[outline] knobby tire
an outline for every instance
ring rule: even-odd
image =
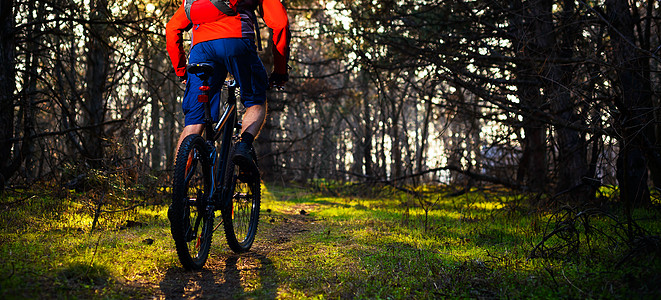
[[[207,212],[208,205],[207,200],[211,185],[211,167],[208,147],[204,139],[200,135],[194,134],[186,137],[179,148],[176,159],[173,183],[173,194],[172,203],[167,213],[171,224],[171,231],[179,259],[185,269],[196,270],[202,269],[208,257],[213,231],[213,212]]]
[[[221,211],[226,239],[229,246],[235,253],[242,253],[248,251],[251,247],[254,241],[258,227],[260,203],[261,199],[260,182],[259,173],[250,178],[241,172],[240,168],[230,160],[227,166],[226,173],[224,177],[224,184],[229,189],[227,202]],[[230,157],[234,156],[232,151]]]

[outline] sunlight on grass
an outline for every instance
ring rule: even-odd
[[[496,210],[501,209],[505,206],[501,203],[491,202],[481,202],[477,203],[474,203],[471,205],[478,209],[487,210]]]
[[[610,262],[594,262],[555,259],[529,259],[530,249],[539,242],[550,214],[522,214],[513,212],[507,204],[518,199],[492,195],[489,201],[479,194],[440,200],[426,211],[415,202],[404,198],[386,199],[368,199],[306,195],[292,199],[276,190],[272,206],[294,205],[315,208],[309,213],[313,218],[324,220],[310,231],[291,242],[291,254],[278,260],[281,278],[292,278],[291,291],[296,294],[303,290],[306,297],[326,296],[330,298],[341,297],[400,298],[413,297],[432,298],[448,296],[455,297],[475,297],[489,291],[496,291],[494,295],[508,295],[512,297],[576,297],[612,295],[600,286],[612,273],[589,277],[584,276],[596,269],[605,269]],[[608,246],[600,240],[594,240],[591,245],[594,249]],[[644,272],[646,266],[638,266],[635,272]],[[620,290],[615,294],[628,292]]]
[[[263,183],[260,185],[261,191],[262,202],[271,202],[275,200],[274,196],[273,195],[269,190],[267,186]]]
[[[86,214],[81,214],[81,206],[73,203],[60,202],[50,213],[36,213],[28,212],[24,215],[15,211],[11,219],[4,219],[5,225],[0,233],[0,254],[7,259],[0,266],[3,291],[16,295],[24,295],[31,298],[37,295],[48,296],[74,294],[84,298],[104,294],[113,298],[124,292],[113,290],[104,290],[105,286],[142,279],[151,280],[156,273],[177,263],[168,227],[162,226],[168,223],[164,218],[167,207],[140,207],[121,216],[109,216],[103,220],[101,230],[89,233],[92,218]],[[9,221],[32,226],[13,226]],[[126,220],[131,220],[133,227],[126,227]],[[39,280],[30,280],[36,275]]]
[[[0,211],[0,254],[4,259],[0,267],[0,298],[88,298],[151,298],[165,277],[175,282],[179,297],[203,296],[200,280],[210,279],[205,288],[224,288],[226,283],[240,291],[236,298],[261,299],[265,298],[306,299],[345,298],[412,298],[416,299],[461,298],[653,298],[661,293],[655,289],[661,264],[656,256],[637,253],[621,267],[615,268],[629,250],[611,239],[594,234],[599,230],[612,232],[617,227],[617,233],[626,238],[626,228],[619,228],[610,215],[592,215],[587,223],[573,223],[566,232],[579,236],[577,249],[567,248],[555,255],[532,258],[531,251],[554,226],[552,213],[522,208],[523,196],[475,191],[458,197],[446,197],[424,202],[406,195],[392,194],[371,198],[308,191],[304,189],[262,184],[262,207],[258,235],[252,252],[237,255],[228,250],[221,227],[214,236],[208,269],[200,272],[185,272],[181,269],[170,233],[166,205],[139,207],[125,212],[100,215],[98,230],[91,232],[92,212],[87,205],[44,197],[24,198],[26,205]],[[641,228],[653,233],[660,230],[658,212],[654,210],[636,210],[633,216]],[[548,246],[562,246],[565,241],[560,236],[548,239]]]

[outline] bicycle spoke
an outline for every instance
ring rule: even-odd
[[[259,184],[243,182],[246,180],[254,180],[254,178],[248,178],[246,174],[242,174],[240,169],[230,162],[225,179],[227,185],[231,187],[231,192],[229,205],[223,213],[225,225],[225,232],[228,243],[233,251],[240,253],[249,250],[254,240],[257,229],[257,225],[259,216],[259,203],[260,199]]]

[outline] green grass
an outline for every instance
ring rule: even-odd
[[[159,206],[137,209],[129,213],[109,215],[105,216],[100,230],[90,233],[91,217],[81,211],[79,205],[62,200],[43,197],[34,199],[35,203],[26,203],[17,209],[6,210],[1,213],[0,252],[3,262],[0,266],[0,298],[49,298],[54,296],[68,298],[108,297],[119,298],[138,296],[145,292],[139,289],[127,288],[122,284],[140,279],[155,280],[154,275],[164,268],[175,264],[175,258],[172,254],[173,244],[169,236],[168,222],[165,216],[166,206]],[[128,219],[140,222],[143,226],[124,229],[121,225]],[[147,244],[146,239],[154,240],[152,244]]]
[[[551,214],[525,209],[520,196],[475,191],[458,197],[441,198],[426,213],[415,199],[397,194],[385,194],[373,199],[353,195],[333,196],[302,189],[268,185],[263,187],[262,217],[254,252],[242,255],[231,254],[220,231],[214,238],[207,270],[200,272],[182,272],[170,236],[165,205],[142,207],[122,213],[101,215],[98,231],[89,232],[92,220],[91,211],[77,200],[25,195],[0,198],[0,299],[42,298],[109,298],[113,299],[162,297],[299,298],[585,298],[660,298],[661,263],[658,249],[640,253],[618,266],[628,249],[595,233],[588,240],[582,233],[578,252],[532,259],[529,252],[543,238]],[[652,233],[660,232],[658,213],[652,209],[635,212],[639,225]],[[613,219],[596,215],[588,219],[594,228],[613,233]],[[128,228],[124,226],[129,219],[143,225]],[[548,245],[561,243],[556,239],[549,239]]]
[[[278,273],[281,278],[289,278],[288,288],[293,295],[336,297],[387,298],[485,297],[519,298],[652,297],[661,295],[656,283],[661,266],[657,257],[647,256],[626,264],[626,268],[617,268],[616,264],[623,254],[623,249],[616,249],[600,237],[592,237],[592,247],[581,246],[577,255],[543,259],[529,259],[530,250],[541,240],[549,214],[530,214],[524,210],[516,209],[516,197],[488,197],[475,193],[456,198],[441,199],[428,214],[425,232],[425,211],[406,198],[352,199],[319,195],[298,195],[296,190],[271,188],[274,199],[289,199],[274,204],[277,208],[301,207],[310,212],[310,218],[318,220],[311,230],[295,237],[289,249],[272,259],[278,264]],[[659,232],[658,216],[654,211],[639,211],[637,215],[640,224],[653,232]],[[605,229],[612,225],[607,218],[594,217],[590,219],[598,228]],[[406,202],[410,206],[406,215]]]

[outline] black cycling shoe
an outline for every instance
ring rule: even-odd
[[[244,142],[240,142],[235,145],[234,154],[232,160],[235,165],[239,166],[240,170],[240,180],[245,182],[249,182],[253,181],[256,176],[259,172],[256,164],[254,160],[254,151],[251,146]]]

